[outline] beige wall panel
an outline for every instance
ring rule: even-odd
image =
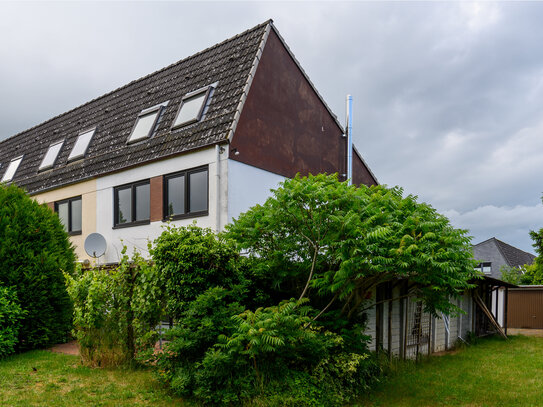
[[[96,232],[96,180],[90,180],[84,182],[53,190],[44,193],[33,195],[34,199],[41,203],[53,203],[65,199],[78,196],[82,196],[82,235],[70,236],[71,243],[73,243],[78,260],[83,260],[87,259],[91,260],[84,250],[84,242],[86,237],[91,233]]]

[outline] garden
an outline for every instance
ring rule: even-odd
[[[427,312],[453,314],[460,311],[449,301],[471,287],[469,281],[477,277],[466,231],[453,228],[445,217],[400,189],[381,186],[357,187],[338,182],[335,176],[318,175],[285,180],[265,203],[249,209],[219,234],[193,225],[186,227],[166,226],[161,236],[149,243],[150,259],[124,251],[121,262],[115,268],[75,268],[73,251],[57,217],[45,205],[38,205],[15,187],[0,187],[0,288],[0,357],[16,352],[0,363],[1,374],[23,368],[24,374],[1,378],[8,387],[17,379],[33,383],[26,372],[51,372],[52,376],[38,383],[54,392],[88,394],[87,386],[72,383],[75,374],[79,384],[108,377],[102,384],[87,384],[97,392],[105,392],[99,403],[121,406],[120,395],[140,404],[164,391],[167,400],[206,405],[289,406],[337,406],[353,403],[382,381],[389,364],[368,350],[369,337],[364,334],[366,319],[364,309],[372,291],[380,284],[407,278],[418,287],[416,294]],[[57,382],[64,376],[53,372],[63,369],[58,356],[34,351],[68,339],[72,335],[79,343],[81,364],[65,355],[65,382]],[[164,319],[174,323],[164,334],[156,329]],[[31,366],[36,358],[43,361],[44,367]],[[155,348],[159,339],[165,342],[161,351]]]

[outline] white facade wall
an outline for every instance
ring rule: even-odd
[[[247,211],[251,207],[255,205],[264,203],[271,194],[270,190],[278,187],[279,182],[284,181],[285,177],[248,165],[232,160],[228,160],[228,222],[237,217],[242,213]]]
[[[152,241],[162,233],[165,222],[161,221],[156,221],[149,224],[113,229],[114,215],[114,195],[113,188],[117,186],[196,167],[208,165],[208,210],[209,214],[205,216],[172,221],[172,225],[188,225],[195,221],[198,226],[217,229],[217,212],[219,212],[219,219],[221,228],[225,224],[227,217],[228,173],[228,161],[226,152],[220,154],[219,170],[221,183],[218,192],[216,183],[217,167],[217,155],[214,147],[213,147],[165,160],[143,165],[124,171],[105,176],[97,179],[96,184],[97,191],[96,198],[96,231],[104,236],[107,243],[106,255],[99,259],[100,264],[119,261],[123,244],[127,246],[130,255],[135,247],[144,255],[148,255],[147,244]],[[217,193],[220,199],[217,206]]]

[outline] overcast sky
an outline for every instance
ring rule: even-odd
[[[382,184],[399,185],[448,216],[456,227],[469,229],[475,244],[493,236],[533,253],[528,231],[543,227],[543,51],[543,3],[326,2],[152,2],[14,3],[0,2],[0,140],[10,136],[243,31],[270,18],[332,110],[344,121],[344,95],[354,95],[354,143]]]

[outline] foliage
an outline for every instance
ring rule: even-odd
[[[526,271],[526,265],[523,270],[517,267],[513,267],[504,265],[500,266],[501,280],[509,283],[517,285],[517,284],[521,284],[522,278]]]
[[[219,335],[230,331],[234,324],[230,316],[243,312],[243,308],[236,300],[236,296],[230,291],[221,287],[213,287],[201,294],[193,301],[188,303],[183,312],[179,315],[178,322],[173,328],[166,332],[166,339],[168,339],[163,352],[155,355],[156,359],[154,364],[157,369],[159,378],[164,382],[169,384],[176,393],[183,396],[193,396],[197,393],[206,374],[202,361],[206,353],[216,342]],[[215,389],[218,395],[222,390],[218,387]]]
[[[257,399],[261,405],[341,405],[351,399],[370,384],[379,370],[362,345],[360,353],[350,351],[341,336],[310,325],[311,319],[308,315],[312,310],[296,300],[285,301],[277,306],[242,312],[238,303],[233,300],[230,293],[221,287],[207,290],[189,305],[179,323],[169,334],[171,341],[167,344],[163,353],[157,355],[156,364],[160,377],[179,395],[196,398],[205,404],[216,405],[242,404]]]
[[[533,246],[537,254],[537,256],[533,263],[530,265],[525,266],[526,271],[522,277],[520,283],[527,285],[543,285],[543,227],[538,231],[530,231],[530,236],[534,242]],[[543,196],[542,201],[543,203]]]
[[[171,317],[176,318],[183,313],[185,306],[207,290],[216,286],[230,287],[236,284],[240,278],[239,271],[239,254],[231,243],[217,236],[209,229],[203,229],[193,225],[186,227],[178,227],[168,226],[155,241],[151,253],[153,259],[160,274],[160,280],[164,286],[167,311]]]
[[[0,286],[0,359],[14,352],[18,339],[18,334],[20,327],[20,320],[24,317],[24,313],[17,301],[17,297],[14,290]]]
[[[293,284],[300,299],[309,296],[313,303],[327,304],[323,312],[337,300],[342,301],[341,317],[355,318],[370,290],[382,283],[402,278],[408,278],[419,287],[418,295],[425,303],[427,311],[452,313],[458,310],[449,300],[472,286],[468,280],[478,277],[471,256],[470,239],[464,230],[454,229],[446,218],[425,203],[418,203],[414,195],[403,196],[402,188],[351,186],[337,181],[337,176],[313,175],[284,181],[264,204],[253,207],[227,227],[227,237],[236,240],[239,249],[246,250],[251,257],[261,259],[261,272],[274,275],[274,286]]]
[[[74,328],[73,333],[79,342],[81,357],[86,364],[93,366],[108,366],[125,364],[132,362],[137,351],[154,345],[157,338],[156,327],[162,314],[161,299],[161,292],[157,284],[156,270],[135,251],[131,260],[126,254],[126,247],[123,247],[121,263],[116,269],[97,268],[86,270],[79,268],[73,277],[66,274],[68,291],[74,303]]]
[[[67,234],[64,230],[57,216],[45,205],[39,204],[14,185],[6,186],[0,184],[0,284],[7,287],[14,287],[17,294],[18,302],[25,313],[19,332],[18,349],[23,350],[41,347],[64,341],[71,330],[72,304],[65,288],[63,273],[72,274],[74,269],[75,256]]]

